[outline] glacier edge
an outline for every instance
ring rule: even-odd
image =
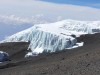
[[[100,21],[82,21],[66,20],[62,20],[64,21],[54,22],[56,23],[42,24],[34,25],[34,26],[23,31],[17,33],[11,36],[0,42],[0,43],[11,42],[30,42],[28,49],[29,50],[30,50],[32,51],[28,53],[27,56],[31,56],[29,55],[34,56],[40,54],[38,53],[49,52],[53,52],[65,49],[70,49],[75,48],[81,46],[83,46],[84,43],[81,43],[77,45],[77,42],[76,37],[80,37],[81,35],[90,34],[99,33],[100,31]],[[74,37],[71,35],[75,35],[75,37]]]
[[[14,35],[12,35],[12,36],[7,38],[6,40],[2,41],[3,42],[30,42],[28,49],[29,50],[31,50],[33,55],[38,55],[39,53],[46,52],[54,52],[58,50],[62,50],[66,48],[71,47],[76,44],[77,40],[73,37],[68,35],[59,34],[55,34],[48,32],[40,30],[39,30],[37,26],[33,26],[33,27],[23,31]]]

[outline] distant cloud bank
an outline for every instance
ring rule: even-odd
[[[100,20],[100,9],[89,7],[85,6],[81,6],[68,4],[59,4],[46,2],[39,0],[2,0],[2,1],[0,0],[0,14],[3,15],[12,15],[12,14],[17,16],[26,17],[30,17],[41,14],[45,16],[44,17],[47,21],[47,19],[49,20],[53,19],[51,20],[56,21],[57,18],[58,20],[58,18],[62,20],[63,19],[69,19],[84,20]],[[97,5],[99,5],[98,3]]]

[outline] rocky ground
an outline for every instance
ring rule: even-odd
[[[0,75],[100,75],[100,34],[94,34],[92,35],[84,35],[79,38],[77,38],[78,40],[78,42],[84,41],[84,46],[79,48],[68,50],[64,50],[62,51],[49,54],[40,54],[40,55],[36,57],[30,58],[25,59],[24,56],[27,52],[27,48],[29,44],[29,43],[22,42],[20,43],[6,43],[0,44],[0,50],[7,52],[10,54],[10,61],[8,61],[4,63],[0,64]]]

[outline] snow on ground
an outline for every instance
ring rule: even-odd
[[[71,49],[81,47],[84,45],[84,42],[80,42],[82,43],[77,43],[73,46],[65,49]]]

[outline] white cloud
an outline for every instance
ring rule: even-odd
[[[41,1],[37,0],[2,0],[2,1],[0,0],[0,14],[3,15],[1,14],[6,15],[4,14],[8,15],[12,15],[12,14],[23,17],[29,17],[34,16],[38,14],[43,14],[46,20],[48,19],[48,20],[57,21],[54,19],[60,19],[58,18],[63,19],[70,19],[85,20],[100,20],[100,9],[92,8],[93,7],[80,6],[76,5],[64,4],[58,4],[46,2]]]
[[[0,15],[0,23],[5,23],[7,25],[8,24],[8,25],[24,25],[24,24],[26,25],[26,24],[34,25],[34,24],[48,23],[49,21],[45,19],[43,17],[45,16],[41,14],[35,16],[33,16],[29,18],[22,18],[22,17],[19,17],[14,15],[6,16],[5,15]],[[2,24],[0,24],[1,26]],[[42,19],[43,18],[43,19]]]

